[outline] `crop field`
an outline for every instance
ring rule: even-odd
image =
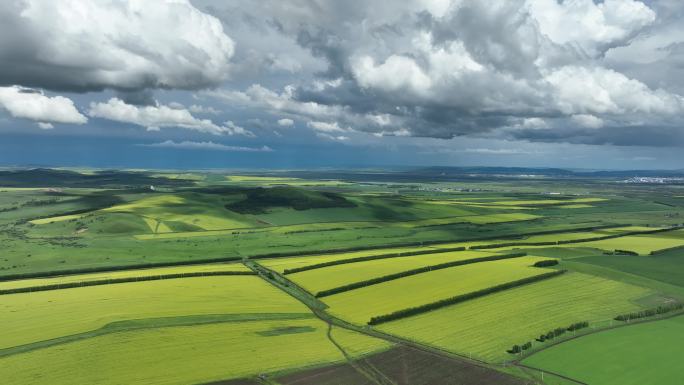
[[[128,283],[5,295],[1,297],[0,321],[7,329],[15,331],[0,341],[0,349],[96,330],[114,322],[132,319],[161,318],[207,315],[258,313],[307,313],[306,307],[257,278],[249,276],[215,276]]]
[[[684,368],[681,364],[681,357],[684,352],[682,337],[684,333],[684,316],[669,319],[623,327],[586,336],[561,344],[535,354],[524,360],[524,364],[565,375],[592,384],[617,385],[667,384],[679,384],[684,374]]]
[[[21,385],[34,384],[38,381],[58,385],[71,385],[76,377],[83,383],[102,385],[129,384],[161,384],[176,385],[197,384],[252,375],[259,373],[344,361],[345,357],[326,337],[327,326],[322,321],[314,319],[296,320],[226,322],[204,325],[168,327],[136,330],[110,334],[0,358],[0,375],[5,383]],[[387,348],[389,343],[340,329],[334,332],[336,337],[356,347],[352,357]]]
[[[602,323],[617,315],[640,308],[634,301],[647,296],[652,292],[648,289],[579,273],[569,273],[562,276],[493,294],[456,305],[381,325],[381,330],[463,355],[489,361],[503,361],[515,358],[505,351],[515,344],[533,341],[539,335],[555,328],[569,325],[575,322],[586,321]]]
[[[684,246],[684,235],[680,230],[673,235],[664,235],[668,233],[649,235],[641,235],[629,236],[604,240],[579,243],[575,245],[578,247],[593,247],[610,251],[615,250],[623,250],[632,251],[642,255],[647,255],[652,252],[670,248]]]
[[[371,317],[429,303],[438,300],[483,289],[492,286],[541,274],[546,270],[530,266],[536,262],[547,258],[529,256],[506,260],[478,263],[450,268],[411,276],[334,295],[322,299],[330,308],[330,313],[359,324],[364,324],[369,321]],[[364,306],[357,305],[362,302]]]
[[[582,381],[593,385],[647,383],[650,377],[668,385],[682,374],[655,346],[665,346],[670,355],[682,354],[667,336],[681,334],[679,318],[620,326],[617,315],[636,314],[644,321],[679,314],[684,298],[684,200],[681,185],[630,185],[614,179],[490,178],[469,176],[465,179],[377,173],[282,171],[243,175],[193,171],[108,171],[48,170],[0,171],[0,324],[6,332],[0,340],[0,379],[10,384],[202,384],[345,385],[512,384],[567,385]],[[610,378],[598,370],[599,365],[624,371]]]
[[[432,265],[455,261],[461,261],[493,255],[492,253],[473,251],[462,251],[390,258],[345,264],[295,273],[287,276],[292,280],[304,288],[313,293],[351,283]]]
[[[116,271],[96,273],[66,275],[54,277],[24,279],[20,279],[5,281],[0,281],[0,291],[10,289],[34,287],[39,287],[49,285],[68,284],[73,283],[120,279],[127,278],[150,277],[177,274],[184,274],[222,272],[246,272],[250,271],[247,267],[240,263],[212,263],[214,264],[179,266]]]
[[[428,246],[424,247],[417,246],[417,247],[384,248],[341,253],[335,253],[315,255],[309,255],[300,257],[278,258],[266,259],[259,261],[262,265],[279,272],[282,273],[287,269],[297,268],[322,263],[326,263],[334,261],[341,261],[355,258],[372,256],[414,252],[432,248]]]

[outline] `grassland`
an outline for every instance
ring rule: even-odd
[[[326,338],[327,324],[315,319],[237,322],[137,330],[105,335],[61,345],[0,358],[0,375],[5,383],[16,385],[28,385],[41,382],[59,385],[73,385],[76,378],[79,383],[97,385],[134,384],[150,384],[181,385],[202,383],[254,375],[261,373],[344,361],[344,355]],[[356,356],[389,347],[386,342],[337,328],[334,332],[335,337],[354,347],[350,355]]]
[[[323,302],[330,306],[330,313],[358,324],[366,324],[372,316],[390,313],[399,310],[425,304],[446,298],[479,290],[499,284],[537,275],[543,273],[545,269],[531,267],[535,262],[547,258],[533,257],[523,257],[514,259],[479,263],[440,270],[411,276],[326,297]]]
[[[684,352],[681,336],[684,335],[684,317],[680,316],[675,318],[623,327],[586,336],[560,344],[531,356],[523,361],[527,365],[562,374],[590,384],[615,385],[667,384],[679,384],[684,376],[684,368],[681,364],[681,357]]]
[[[306,307],[294,299],[283,294],[257,277],[249,276],[219,276],[130,283],[7,295],[1,297],[0,323],[13,332],[0,341],[0,349],[81,333],[101,328],[112,322],[134,319],[176,317],[192,315],[206,315],[252,313],[307,313]]]
[[[616,315],[639,308],[635,301],[651,294],[651,290],[610,280],[577,273],[569,273],[562,276],[497,293],[456,305],[385,324],[378,327],[383,331],[463,355],[489,361],[502,361],[515,358],[505,351],[513,345],[531,341],[541,334],[558,327],[564,327],[575,322],[590,321],[602,326]]]
[[[134,202],[113,206],[103,210],[107,212],[130,213],[162,223],[170,224],[179,223],[197,227],[202,230],[216,230],[255,227],[256,223],[224,209],[217,214],[212,208],[212,201],[199,203],[197,197],[175,194],[164,194],[142,199]],[[153,233],[167,231],[157,231],[156,224],[147,223]]]

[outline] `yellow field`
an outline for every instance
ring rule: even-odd
[[[7,331],[0,340],[0,349],[98,329],[109,323],[121,320],[215,314],[260,313],[305,313],[309,311],[304,305],[257,277],[251,276],[217,276],[128,283],[28,293],[4,295],[0,297],[0,325]]]
[[[535,235],[519,239],[499,240],[483,242],[478,244],[487,244],[506,243],[521,242],[525,243],[536,242],[572,241],[573,240],[603,237],[609,235],[615,235],[621,233],[626,233],[636,231],[642,231],[655,230],[658,228],[651,228],[632,226],[627,227],[613,228],[590,231],[557,233],[549,234]],[[617,238],[621,240],[625,238]]]
[[[532,220],[534,219],[541,218],[542,216],[520,213],[502,213],[500,214],[494,214],[474,216],[470,216],[462,217],[465,221],[476,224],[485,224],[505,222],[522,221]]]
[[[390,313],[399,310],[429,303],[439,300],[475,291],[496,285],[541,274],[550,270],[531,267],[533,263],[546,258],[528,256],[513,259],[479,263],[449,268],[411,276],[342,293],[323,298],[323,302],[329,305],[331,313],[349,321],[359,324],[365,324],[374,316]]]
[[[30,221],[29,222],[33,224],[39,225],[57,222],[65,221],[73,219],[78,219],[84,216],[86,214],[76,214],[72,215],[66,215],[46,218],[38,219]]]
[[[345,356],[326,338],[327,325],[316,319],[298,320],[234,322],[186,327],[171,327],[139,330],[110,334],[6,357],[0,359],[0,377],[3,383],[15,385],[29,385],[40,383],[55,385],[72,385],[77,378],[79,383],[92,385],[145,384],[168,385],[182,385],[204,383],[305,366],[343,361]],[[352,354],[358,355],[389,347],[386,342],[341,329],[335,329],[332,336],[343,341],[343,346],[353,344]]]
[[[233,175],[225,177],[231,182],[246,183],[254,183],[262,185],[280,185],[303,186],[328,186],[345,185],[350,183],[334,180],[310,180],[297,178],[283,177],[255,176],[239,175]]]
[[[491,203],[502,206],[533,205],[553,205],[576,204],[582,204],[600,202],[605,201],[608,199],[600,198],[575,198],[577,199],[561,200],[554,199],[536,200],[520,200],[496,201]]]
[[[473,251],[462,251],[460,252],[451,252],[374,260],[333,266],[291,274],[289,278],[304,288],[313,293],[351,283],[431,265],[460,260],[464,260],[494,255],[492,253]]]
[[[639,308],[633,301],[651,294],[651,290],[631,285],[578,273],[567,273],[561,276],[497,293],[455,305],[377,326],[383,331],[464,355],[488,361],[501,361],[512,358],[505,350],[516,344],[522,344],[549,330],[582,321],[600,321],[610,319],[619,314]]]
[[[598,241],[587,242],[572,244],[576,247],[592,247],[611,251],[616,249],[623,250],[633,251],[643,255],[648,255],[650,252],[673,247],[684,246],[684,236],[681,238],[675,238],[664,235],[665,233],[650,235],[639,235],[616,238]]]
[[[85,282],[112,279],[134,277],[145,277],[171,274],[220,271],[250,271],[247,267],[240,263],[220,263],[216,264],[164,267],[156,268],[128,270],[109,272],[94,273],[70,275],[46,278],[40,278],[6,281],[0,282],[0,290],[29,287],[78,282]]]
[[[267,259],[259,260],[260,264],[275,271],[282,273],[286,269],[288,269],[316,264],[320,263],[377,255],[408,252],[425,250],[432,248],[428,246],[424,247],[417,246],[415,247],[407,247],[391,248],[375,249],[341,253],[325,254],[317,254],[306,256]]]
[[[153,174],[150,176],[159,178],[178,179],[185,180],[200,181],[205,179],[205,176],[197,174],[187,173],[179,173],[175,174],[171,173],[163,173],[159,174]]]

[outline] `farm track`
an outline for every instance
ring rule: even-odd
[[[245,265],[254,271],[262,278],[305,304],[314,314],[317,317],[329,325],[333,325],[373,337],[382,339],[396,345],[407,346],[429,354],[433,354],[448,359],[456,360],[488,370],[494,370],[508,374],[500,369],[505,369],[506,364],[500,365],[492,364],[484,361],[461,355],[442,349],[425,345],[366,327],[357,326],[329,314],[325,311],[326,305],[321,302],[310,293],[292,281],[282,275],[255,262],[256,261],[245,261]],[[531,370],[542,372],[535,368],[528,368]],[[534,383],[541,383],[535,377]]]
[[[356,360],[348,354],[344,348],[332,337],[332,324],[328,322],[328,328],[326,334],[329,340],[344,356],[348,363],[352,368],[375,384],[378,385],[397,385],[369,363],[365,362],[362,360]]]

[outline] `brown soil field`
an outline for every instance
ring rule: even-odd
[[[445,357],[413,348],[402,346],[361,359],[355,363],[367,372],[374,369],[380,372],[394,383],[398,385],[489,385],[493,384],[502,385],[524,385],[525,381],[498,371],[464,361]],[[286,385],[373,385],[374,383],[360,373],[350,364],[340,364],[326,367],[308,370],[283,376],[276,379],[279,384]]]

